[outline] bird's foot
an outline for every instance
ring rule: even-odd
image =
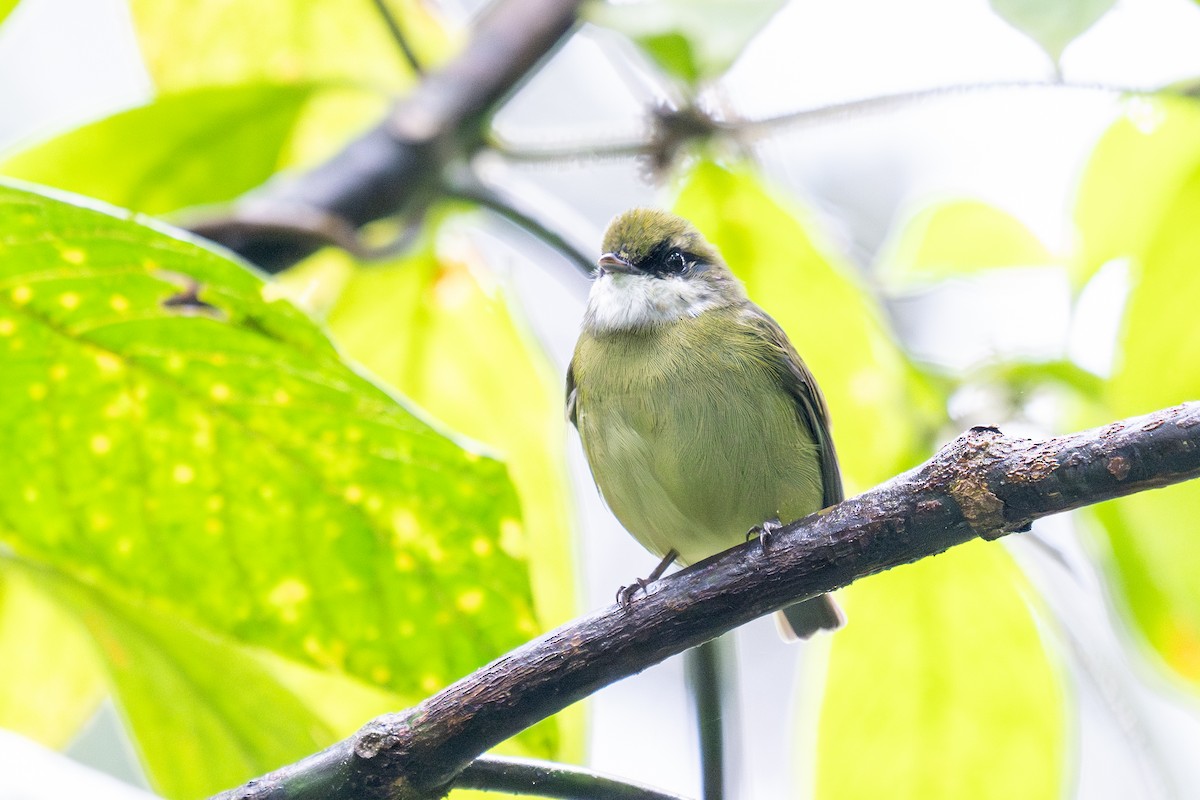
[[[770,541],[774,533],[784,526],[778,518],[772,518],[750,528],[746,534],[746,542],[756,537],[764,551],[768,549]]]
[[[628,612],[632,604],[632,599],[637,590],[641,589],[644,595],[647,589],[648,584],[658,579],[675,560],[678,556],[677,550],[671,549],[663,558],[647,578],[637,578],[634,584],[621,587],[616,594],[616,602],[622,610]]]
[[[633,584],[620,587],[616,593],[616,601],[618,605],[623,611],[628,612],[632,604],[633,595],[640,589],[644,594],[648,585],[648,580],[641,578],[637,578]]]

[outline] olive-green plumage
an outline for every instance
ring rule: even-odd
[[[842,489],[823,400],[813,378],[778,325],[749,299],[718,253],[688,222],[665,212],[637,209],[617,217],[606,233],[600,269],[568,376],[568,414],[578,429],[596,484],[615,515],[636,539],[658,557],[675,550],[682,562],[690,564],[740,543],[751,528],[773,519],[790,521],[842,500]],[[785,611],[790,627],[799,637],[840,624],[840,616],[829,598],[819,597]]]

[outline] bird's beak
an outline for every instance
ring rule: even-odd
[[[636,271],[634,265],[627,260],[614,253],[606,253],[601,255],[597,262],[601,273],[619,273],[632,274]]]

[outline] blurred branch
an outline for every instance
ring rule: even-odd
[[[458,789],[475,789],[566,800],[685,800],[679,796],[601,775],[584,768],[540,761],[483,756],[471,763],[455,781],[454,786]]]
[[[495,0],[479,18],[463,51],[436,71],[428,73],[409,95],[396,102],[384,121],[355,140],[334,157],[306,172],[277,178],[239,201],[231,217],[206,220],[202,234],[271,272],[280,271],[319,249],[323,242],[312,237],[287,238],[277,228],[265,230],[243,220],[274,219],[292,213],[335,222],[323,224],[341,231],[358,229],[375,220],[418,211],[441,194],[442,170],[449,164],[464,159],[484,145],[487,123],[496,109],[573,28],[581,0]]]
[[[792,602],[841,588],[860,578],[924,558],[976,538],[990,540],[1028,528],[1038,518],[1200,476],[1200,402],[1193,402],[1080,433],[1037,440],[1010,437],[991,427],[972,428],[920,466],[839,505],[787,525],[772,537],[769,551],[752,541],[653,583],[625,611],[614,605],[568,624],[518,648],[408,710],[375,718],[352,737],[322,752],[218,796],[223,800],[347,800],[439,798],[480,754],[522,730],[606,686]]]

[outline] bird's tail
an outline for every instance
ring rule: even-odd
[[[819,630],[836,630],[845,624],[845,616],[830,595],[821,595],[784,608],[775,615],[781,634],[786,641],[806,640]]]

